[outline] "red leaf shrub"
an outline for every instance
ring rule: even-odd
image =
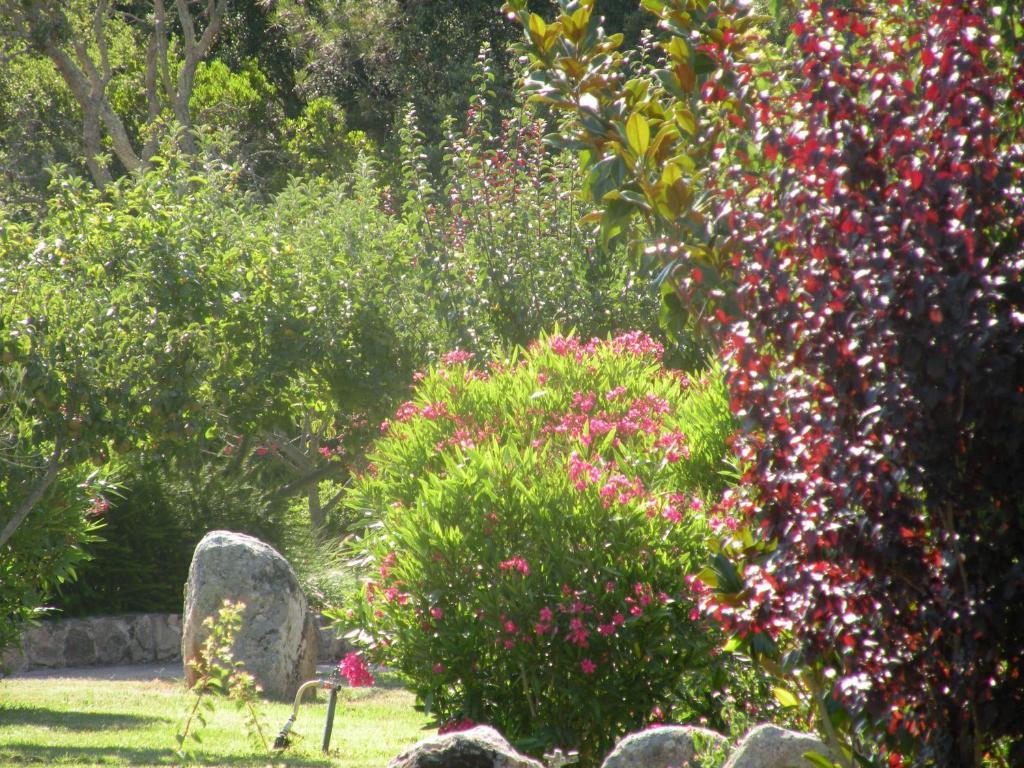
[[[997,741],[1012,748],[1011,763],[1024,765],[1024,693],[1019,676],[1024,656],[1024,397],[1024,131],[1019,116],[1024,52],[994,38],[992,6],[987,2],[879,3],[861,1],[809,3],[794,27],[799,52],[787,95],[759,103],[753,114],[765,165],[761,179],[748,173],[737,183],[751,206],[733,213],[728,223],[747,235],[744,259],[736,263],[745,322],[734,324],[726,348],[733,410],[747,427],[737,446],[747,466],[744,490],[732,498],[778,547],[747,566],[745,601],[715,606],[726,624],[794,641],[803,663],[820,665],[836,681],[831,694],[858,718],[882,724],[895,740],[922,745],[917,757],[944,765],[973,765]],[[767,187],[775,202],[760,207]]]

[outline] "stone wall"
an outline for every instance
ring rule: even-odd
[[[14,672],[34,669],[148,663],[181,659],[181,617],[177,614],[132,614],[119,616],[46,620],[22,633],[22,650],[11,648],[0,654],[0,667]],[[347,649],[346,643],[324,627],[326,620],[317,616],[320,629],[320,663],[333,663],[342,657]]]

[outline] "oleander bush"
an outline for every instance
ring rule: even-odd
[[[715,653],[723,638],[697,612],[687,577],[703,566],[712,530],[727,523],[712,515],[713,503],[725,486],[723,457],[733,424],[718,372],[688,377],[661,364],[662,347],[641,332],[600,340],[550,335],[507,360],[476,366],[468,352],[455,351],[420,379],[413,398],[400,407],[371,454],[373,466],[353,484],[346,503],[365,516],[366,528],[351,548],[366,572],[361,590],[334,614],[376,661],[403,671],[424,706],[447,728],[470,722],[489,722],[532,752],[553,745],[580,748],[582,764],[592,764],[623,734],[666,717],[680,721],[704,719],[723,728],[722,698],[740,686],[757,706],[757,684],[737,658]]]

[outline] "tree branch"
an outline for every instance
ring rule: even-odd
[[[166,98],[172,99],[174,95],[172,82],[169,71],[168,48],[168,36],[166,18],[166,11],[163,0],[154,0],[155,22],[153,36],[157,49],[157,60],[162,84]]]
[[[63,464],[63,450],[61,441],[58,437],[53,453],[47,463],[45,473],[31,493],[22,501],[0,533],[0,550],[4,547],[33,508],[39,501],[55,480]]]
[[[344,470],[344,464],[341,462],[327,462],[312,472],[285,485],[280,488],[273,494],[273,499],[286,498],[291,496],[310,485],[321,481]]]
[[[112,75],[109,59],[109,52],[105,34],[105,22],[109,6],[109,0],[100,0],[97,4],[93,19],[93,28],[97,46],[100,56],[100,68],[102,83],[104,90],[110,82]]]

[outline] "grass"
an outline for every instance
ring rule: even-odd
[[[193,698],[180,681],[103,681],[61,678],[36,679],[0,679],[0,766],[142,766],[170,766],[182,764],[176,754],[175,735]],[[417,741],[433,733],[425,728],[428,719],[413,709],[413,696],[393,683],[369,689],[343,689],[339,695],[329,755],[321,753],[327,696],[320,691],[315,702],[304,701],[292,731],[290,748],[269,754],[249,743],[242,715],[230,701],[219,700],[201,732],[202,742],[193,746],[195,764],[214,766],[282,766],[336,768],[383,768],[391,759]],[[261,702],[260,711],[269,744],[291,714],[291,704]]]

